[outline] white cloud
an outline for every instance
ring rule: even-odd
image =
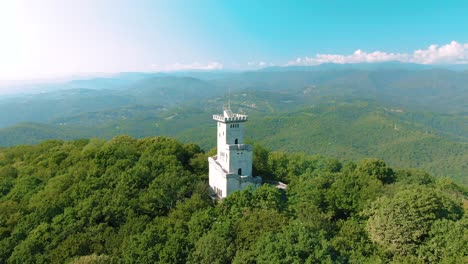
[[[304,57],[291,61],[286,64],[287,66],[294,65],[316,65],[324,63],[336,63],[340,64],[368,62],[369,63],[377,62],[394,61],[409,62],[425,64],[455,64],[468,63],[468,43],[461,44],[453,40],[451,43],[439,47],[438,45],[431,45],[426,49],[420,49],[415,51],[411,54],[405,53],[389,53],[381,51],[376,51],[368,53],[359,49],[352,54],[348,55],[332,54],[317,54],[313,57]]]
[[[223,64],[219,63],[220,62],[212,61],[214,62],[209,62],[205,64],[203,64],[198,62],[188,63],[190,64],[177,63],[166,65],[162,65],[152,64],[151,67],[153,70],[160,71],[168,72],[173,71],[195,70],[218,70],[223,69]]]
[[[412,61],[414,62],[426,64],[449,63],[457,64],[464,63],[468,63],[468,43],[461,44],[453,40],[451,43],[442,46],[434,45],[430,45],[427,49],[423,50],[416,50],[413,54]]]

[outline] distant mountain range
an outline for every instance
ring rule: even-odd
[[[274,71],[315,71],[338,70],[348,70],[352,69],[357,70],[378,71],[383,70],[418,70],[439,69],[443,69],[455,71],[464,71],[468,70],[468,64],[427,64],[405,63],[397,61],[387,61],[389,62],[373,63],[349,63],[345,64],[329,63],[325,63],[317,65],[305,66],[276,66],[268,67],[260,69],[260,71],[265,71],[269,72]]]
[[[230,92],[247,90],[292,93],[304,91],[313,94],[315,103],[324,99],[339,98],[371,99],[419,111],[433,111],[443,113],[468,113],[468,71],[461,72],[444,69],[428,69],[432,66],[391,62],[392,63],[362,64],[323,64],[318,66],[266,68],[258,71],[232,73],[222,72],[182,72],[172,75],[154,73],[123,73],[113,76],[69,81],[64,83],[40,84],[29,84],[21,89],[32,91],[44,91],[39,93],[19,94],[0,97],[0,113],[9,113],[0,115],[0,128],[23,122],[50,122],[55,119],[91,112],[102,111],[135,105],[154,105],[170,107],[197,100],[226,95]],[[18,87],[7,88],[10,92]]]

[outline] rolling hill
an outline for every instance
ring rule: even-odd
[[[346,160],[354,160],[369,156],[381,158],[393,166],[423,168],[437,175],[447,175],[466,183],[468,130],[468,71],[454,71],[446,69],[429,68],[416,65],[390,63],[367,65],[326,65],[315,67],[268,68],[260,71],[221,73],[180,73],[172,75],[127,73],[112,77],[70,81],[63,87],[70,89],[56,90],[40,94],[21,95],[0,98],[0,112],[5,114],[0,115],[0,146],[37,143],[45,139],[57,138],[66,139],[98,137],[109,138],[121,134],[128,134],[139,138],[156,135],[174,136],[183,141],[197,143],[207,150],[214,147],[214,131],[211,114],[219,112],[228,101],[228,90],[232,91],[230,97],[234,110],[243,111],[250,115],[252,121],[247,126],[250,139],[274,150],[319,154]]]
[[[370,156],[383,159],[394,167],[415,167],[424,169],[438,176],[448,176],[466,183],[466,177],[468,154],[468,142],[466,117],[454,115],[407,111],[401,108],[393,108],[372,100],[325,101],[319,104],[306,105],[307,97],[292,94],[286,95],[268,92],[246,91],[232,95],[234,102],[232,109],[242,109],[248,113],[251,121],[247,123],[247,137],[252,141],[271,149],[289,152],[301,152],[338,158],[342,160],[355,160]],[[196,103],[192,106],[170,108],[137,106],[101,112],[88,113],[66,119],[59,119],[51,124],[23,124],[0,130],[0,146],[39,142],[44,139],[59,138],[64,139],[98,137],[109,138],[121,134],[127,134],[140,138],[148,136],[161,135],[173,136],[187,143],[192,142],[198,144],[207,150],[215,146],[215,128],[211,119],[211,114],[219,112],[224,99],[220,97]]]

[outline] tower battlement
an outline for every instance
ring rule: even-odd
[[[223,115],[219,114],[215,114],[214,116],[213,114],[213,120],[225,123],[232,122],[243,122],[247,121],[248,117],[247,115],[239,114],[233,114],[230,116]]]

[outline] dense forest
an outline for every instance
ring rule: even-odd
[[[455,183],[449,178],[435,178],[423,171],[415,169],[397,169],[387,166],[384,161],[373,158],[364,158],[356,162],[345,162],[316,155],[271,151],[259,145],[254,145],[254,172],[267,180],[286,182],[288,186],[285,192],[267,184],[259,188],[238,192],[221,201],[210,199],[207,181],[207,157],[215,151],[204,152],[198,145],[181,143],[174,139],[165,137],[152,137],[140,139],[122,135],[109,140],[85,139],[71,141],[49,140],[36,145],[23,145],[0,148],[0,263],[464,263],[468,262],[468,191],[466,186]]]

